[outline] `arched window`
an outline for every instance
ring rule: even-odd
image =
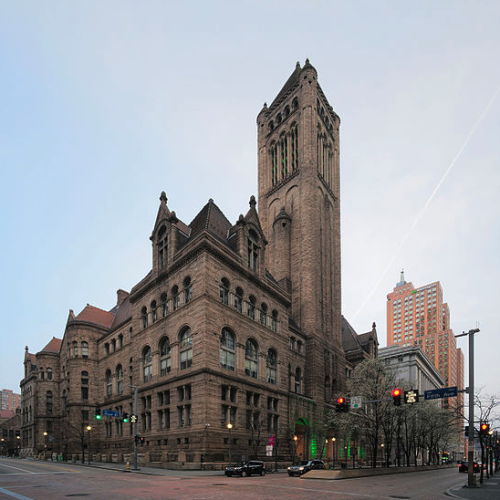
[[[168,315],[168,301],[167,294],[165,293],[163,293],[160,298],[161,302],[162,312],[162,316],[165,317]]]
[[[229,303],[229,294],[230,284],[228,279],[223,277],[219,286],[219,292],[220,300],[223,304],[228,305]]]
[[[141,316],[143,328],[146,328],[148,325],[148,319],[147,308],[144,306],[141,310]]]
[[[291,155],[292,171],[296,170],[299,165],[299,157],[298,134],[298,128],[296,124],[294,124],[291,129]]]
[[[51,368],[50,367],[46,369],[47,379],[48,380],[52,380],[53,377],[53,373]]]
[[[236,292],[234,298],[234,306],[236,310],[240,313],[242,313],[243,307],[243,291],[240,287],[236,287]]]
[[[192,346],[193,342],[192,340],[191,329],[187,328],[183,330],[180,336],[179,353],[180,351],[180,370],[188,368],[192,366],[192,357],[193,353]]]
[[[47,391],[46,396],[46,413],[48,414],[52,414],[53,412],[53,398],[52,391]]]
[[[111,396],[112,394],[112,375],[110,370],[107,370],[105,375],[106,387],[106,396]]]
[[[268,308],[267,304],[263,303],[261,304],[260,317],[260,323],[264,326],[268,325],[267,324],[267,314]]]
[[[117,394],[119,395],[123,394],[124,390],[124,382],[123,369],[121,365],[118,365],[116,369],[117,389]]]
[[[89,383],[88,372],[86,371],[82,371],[81,374],[81,399],[84,400],[88,400],[89,398],[89,386],[88,388]]]
[[[299,394],[303,393],[302,392],[302,380],[301,369],[299,368],[297,368],[295,372],[295,392]]]
[[[179,286],[175,285],[172,288],[173,308],[174,311],[177,310],[180,304]]]
[[[267,375],[267,379],[268,383],[275,384],[277,383],[277,357],[275,349],[269,349],[267,353],[266,366]]]
[[[247,313],[250,318],[254,320],[255,320],[256,299],[253,295],[252,295],[250,295],[248,305],[248,309]]]
[[[157,320],[157,304],[155,300],[151,302],[152,320],[152,321],[154,324]]]
[[[257,271],[258,267],[258,236],[254,230],[250,230],[248,235],[247,246],[247,261],[248,267],[254,271]]]
[[[152,380],[152,352],[150,347],[146,346],[143,350],[142,356],[143,366],[143,378],[144,382],[148,382],[148,381]]]
[[[223,328],[221,333],[220,342],[220,361],[222,367],[235,372],[235,337],[232,331],[227,328]]]
[[[44,381],[43,380],[45,379],[45,375],[44,370],[43,368],[40,368],[40,380]]]
[[[163,337],[160,342],[159,346],[160,362],[160,376],[165,376],[171,372],[171,348],[170,343],[168,337]]]
[[[283,134],[280,138],[281,163],[281,178],[284,178],[288,176],[288,139],[287,135]]]
[[[251,377],[256,378],[258,377],[258,350],[257,343],[252,339],[248,339],[246,343],[245,352],[245,374]]]
[[[278,313],[277,309],[272,311],[271,320],[271,329],[275,332],[277,331]]]
[[[277,146],[275,142],[274,141],[271,145],[269,153],[271,161],[271,170],[272,186],[273,186],[278,183],[278,161]]]
[[[63,415],[66,415],[67,409],[67,395],[66,390],[63,390],[62,399],[62,411]]]
[[[89,347],[88,342],[83,341],[81,344],[81,352],[82,358],[87,359],[89,355]]]
[[[77,358],[78,356],[78,343],[75,341],[74,340],[72,344],[73,348],[73,358]]]
[[[162,226],[158,233],[158,265],[159,269],[163,268],[167,265],[168,259],[168,237],[166,227]]]
[[[192,287],[191,278],[187,276],[184,280],[183,284],[184,292],[184,302],[185,304],[189,303],[192,299],[193,295],[193,291]]]

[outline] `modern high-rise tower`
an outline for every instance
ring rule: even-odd
[[[448,305],[443,299],[443,292],[440,282],[438,281],[416,288],[411,283],[405,282],[403,270],[400,279],[393,291],[387,295],[387,345],[419,346],[438,370],[447,386],[457,386],[463,389],[464,363],[464,357],[462,351],[456,347],[456,340],[450,325],[450,311]]]

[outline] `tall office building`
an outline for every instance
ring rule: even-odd
[[[447,386],[456,386],[463,389],[464,365],[464,357],[461,349],[457,349],[455,336],[450,326],[450,311],[448,305],[443,299],[443,291],[439,281],[415,288],[411,282],[405,282],[403,270],[400,279],[391,293],[387,297],[387,345],[418,346],[422,349],[437,369]],[[459,395],[459,400],[464,396]]]
[[[6,389],[2,389],[0,392],[0,410],[8,410],[15,411],[16,407],[20,407],[20,394],[15,394],[12,390]]]

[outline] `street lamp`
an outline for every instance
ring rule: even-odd
[[[231,430],[233,426],[231,422],[230,421],[227,425],[227,427],[229,435],[229,466],[231,466],[232,459],[231,454]]]
[[[89,466],[91,462],[90,451],[90,432],[92,429],[92,428],[89,424],[86,428],[86,429],[88,432],[88,462]]]
[[[335,468],[336,456],[336,438],[334,437],[332,437],[333,456],[333,467],[331,468]]]
[[[43,432],[44,440],[44,459],[46,459],[47,447],[48,432],[46,431]]]

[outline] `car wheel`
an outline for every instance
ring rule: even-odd
[[[242,477],[244,477],[248,476],[248,472],[246,471],[242,471],[241,474]]]
[[[260,472],[260,476],[265,476],[266,472],[265,470],[261,470]]]

